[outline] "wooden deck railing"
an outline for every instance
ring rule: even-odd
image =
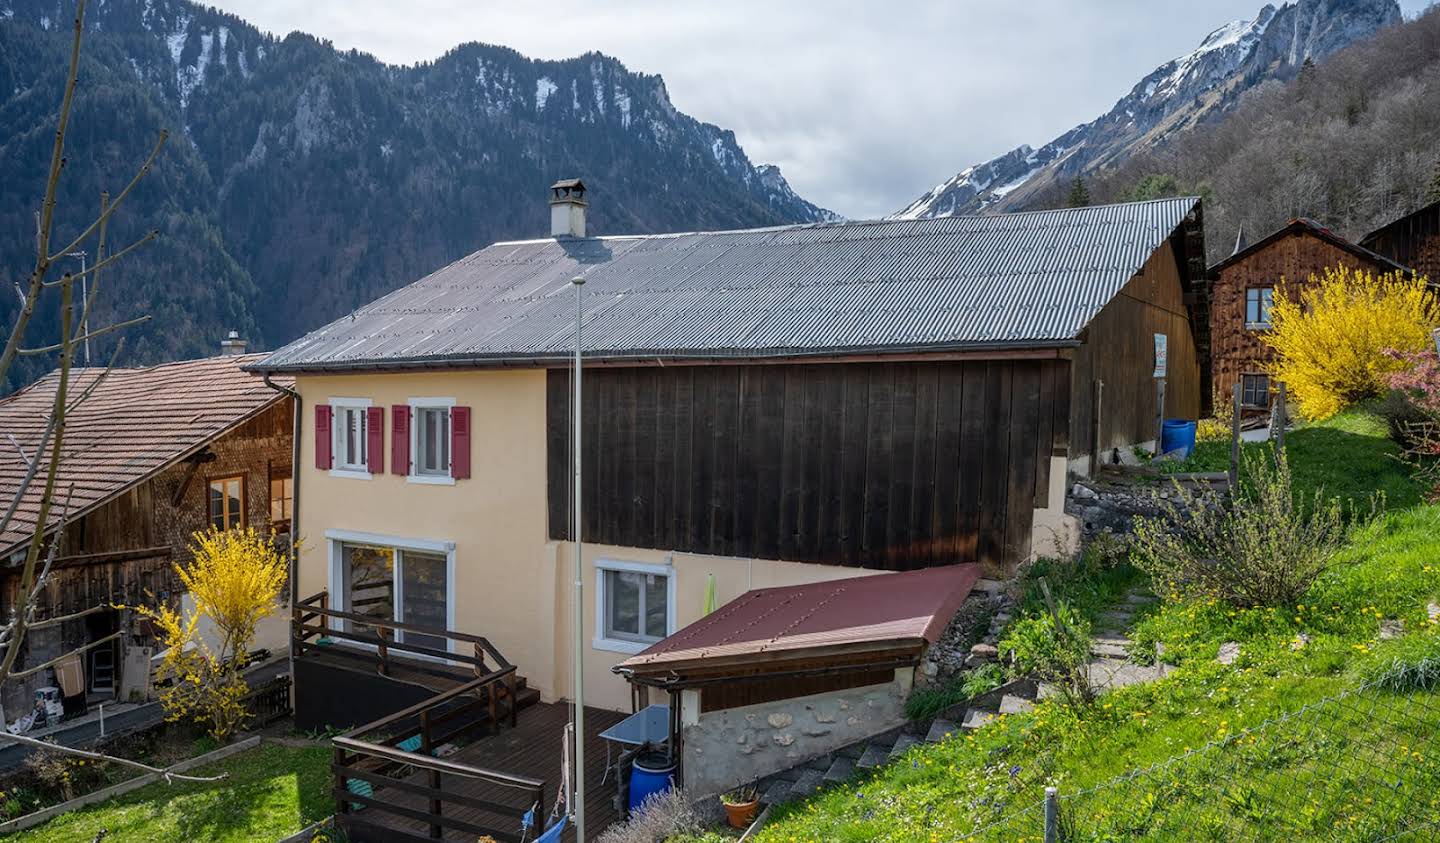
[[[436,750],[446,744],[462,744],[486,731],[495,722],[475,710],[487,679],[478,678],[411,707],[335,737],[333,767],[337,822],[354,840],[369,831],[386,840],[441,839],[448,830],[476,837],[489,836],[497,840],[519,840],[516,831],[527,811],[544,807],[545,782],[435,757]],[[456,779],[468,784],[494,785],[509,798],[484,798],[463,791]],[[405,831],[407,824],[425,835]],[[479,821],[476,812],[483,812],[486,821]]]
[[[330,609],[326,591],[297,602],[292,615],[292,653],[298,658],[323,645],[320,638],[373,646],[377,672],[388,676],[396,665],[395,655],[423,656],[471,666],[474,678],[415,705],[333,738],[336,820],[354,838],[367,831],[387,840],[421,840],[442,838],[447,830],[502,840],[517,840],[521,818],[535,806],[544,806],[544,782],[435,757],[435,752],[446,745],[461,746],[495,731],[505,719],[515,726],[518,709],[516,669],[484,637],[388,621],[370,616]],[[444,650],[393,639],[395,630],[443,638],[462,646]],[[513,800],[484,799],[456,788],[456,780],[495,786]],[[477,812],[506,820],[504,828],[485,827],[475,821]],[[375,628],[374,634],[345,629],[346,622]],[[408,833],[401,828],[408,824],[429,836]]]

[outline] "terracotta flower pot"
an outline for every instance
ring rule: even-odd
[[[745,829],[752,823],[756,814],[758,805],[758,799],[754,799],[745,803],[723,803],[729,823],[733,827],[739,829]]]

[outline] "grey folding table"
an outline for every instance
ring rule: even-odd
[[[607,780],[612,767],[612,746],[618,744],[624,747],[636,747],[646,744],[668,744],[670,723],[670,706],[662,704],[652,704],[626,718],[600,733],[599,737],[606,742],[607,756],[606,765],[601,784]]]

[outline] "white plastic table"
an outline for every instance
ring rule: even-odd
[[[600,733],[599,737],[606,742],[607,756],[606,765],[601,784],[605,783],[612,768],[612,745],[617,744],[624,746],[639,746],[647,743],[656,744],[668,744],[670,721],[670,706],[662,704],[652,704],[626,718]]]

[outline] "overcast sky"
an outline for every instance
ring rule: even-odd
[[[504,3],[481,0],[206,0],[278,35],[301,30],[397,64],[436,58],[460,42],[477,41],[506,45],[535,58],[566,58],[594,49],[619,58],[632,70],[661,74],[677,108],[699,119],[732,129],[754,163],[777,163],[800,195],[851,218],[876,217],[896,210],[959,170],[1027,143],[1037,146],[1106,111],[1149,70],[1194,48],[1208,32],[1233,19],[1255,17],[1262,0],[730,0],[722,3],[663,0],[556,0]],[[1408,16],[1432,0],[1400,0]]]

